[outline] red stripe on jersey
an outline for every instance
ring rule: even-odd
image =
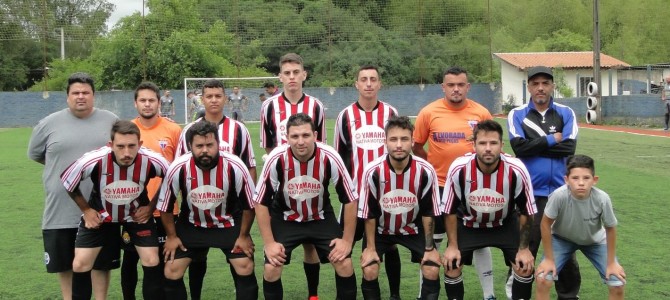
[[[283,97],[283,94],[279,96],[277,103],[278,103],[279,115],[279,123],[287,119],[287,114],[286,109],[287,111],[286,104],[287,100]],[[276,133],[279,141],[280,140],[281,142],[281,131],[278,129]],[[281,143],[276,144],[280,146]],[[290,113],[293,114],[293,112]]]
[[[469,185],[467,183],[467,175],[466,178],[466,185],[469,186],[462,189],[467,189],[466,195],[475,190],[476,190],[479,183],[478,181],[476,159],[470,160],[470,175],[471,181]],[[474,218],[470,219],[466,221],[466,218],[464,218],[467,227],[474,227]],[[472,216],[477,216],[477,211],[472,208],[468,208],[467,211]],[[461,200],[466,207],[467,196]],[[467,170],[467,167],[462,170]]]
[[[294,164],[294,160],[290,146],[287,150],[287,154],[284,158],[287,160],[284,165],[288,167],[288,175],[286,179],[287,181],[292,178],[296,178],[296,167]],[[292,199],[287,199],[289,200],[290,208],[293,213],[287,216],[287,220],[292,221],[297,220],[300,216],[297,205],[297,201]]]
[[[311,210],[314,220],[321,220],[320,214],[314,212],[319,212],[320,202],[320,197],[318,196],[310,199],[311,205]],[[318,178],[322,178],[321,173],[321,167],[326,166],[329,162],[326,156],[322,164],[314,163],[312,170],[313,177]],[[321,156],[321,151],[317,146],[315,150],[315,155]],[[305,169],[300,171],[303,174],[307,174],[307,167],[308,163],[302,163],[305,165]],[[305,216],[309,213],[306,209],[305,211]]]
[[[185,179],[188,180],[190,179],[190,189],[188,189],[187,193],[195,189],[200,185],[198,176],[197,167],[195,164],[195,158],[192,158],[190,161],[188,166],[191,172],[184,174]],[[191,209],[192,221],[194,225],[198,227],[202,227],[202,221],[200,218],[199,214],[195,213],[194,209],[197,209],[191,205]]]
[[[114,164],[110,162],[114,161],[113,160],[113,152],[109,151],[111,152],[107,155],[106,160],[104,160],[105,172],[107,174],[104,174],[106,180],[105,181],[105,185],[108,185],[114,182]],[[114,208],[114,205],[107,201],[101,199],[101,200],[104,204],[105,209],[104,210],[108,212],[112,212]]]

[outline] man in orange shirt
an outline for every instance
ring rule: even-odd
[[[160,154],[169,162],[173,162],[181,131],[181,127],[175,123],[165,118],[161,117],[160,112],[161,102],[159,97],[160,93],[159,89],[153,82],[143,82],[136,88],[134,96],[134,104],[139,116],[131,121],[140,128],[142,145]],[[123,231],[124,253],[121,271],[121,282],[123,295],[124,299],[135,299],[135,289],[138,281],[137,268],[137,264],[139,257],[133,246],[130,242],[127,232]],[[149,181],[147,188],[149,199],[153,200],[160,187],[161,182],[161,178],[154,178]],[[160,247],[159,254],[162,256],[162,246],[165,241],[165,233],[162,224],[159,220],[156,224]],[[160,213],[154,210],[153,214],[155,218],[160,218]],[[175,205],[174,215],[178,213],[178,206]],[[160,298],[165,298],[161,295],[156,295]],[[160,263],[164,263],[161,256]]]
[[[456,158],[473,151],[473,129],[479,122],[492,119],[490,112],[484,107],[473,100],[466,98],[471,84],[468,81],[467,71],[459,67],[451,67],[444,73],[442,87],[445,94],[444,98],[438,99],[424,107],[420,112],[415,123],[413,153],[431,163],[437,172],[440,196],[443,192],[447,173],[451,164]],[[485,299],[495,299],[493,285],[491,254],[489,248],[474,250],[475,266],[479,275]],[[435,240],[438,249],[445,232],[443,220],[441,216],[435,223]],[[428,141],[428,150],[423,149]]]

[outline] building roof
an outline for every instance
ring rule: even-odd
[[[518,53],[493,53],[503,61],[522,70],[535,66],[560,67],[564,69],[576,69],[587,68],[589,69],[593,67],[593,51],[586,51],[582,52],[540,52]],[[614,68],[631,67],[628,63],[622,61],[608,55],[600,53],[600,62],[601,68],[607,69]]]

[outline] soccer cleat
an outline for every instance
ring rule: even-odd
[[[494,296],[488,296],[490,297],[483,299],[486,300],[496,300],[498,299]]]
[[[309,296],[308,300],[319,300],[319,297],[317,296]]]

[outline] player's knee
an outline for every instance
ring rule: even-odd
[[[334,268],[335,268],[336,274],[342,277],[348,277],[352,275],[353,273],[353,267],[351,258],[347,258],[342,261],[334,263],[332,263]]]
[[[515,269],[514,273],[521,277],[522,277],[526,278],[531,276],[534,272],[534,269],[529,269],[531,270],[522,270],[516,271]]]
[[[460,276],[461,276],[462,273],[460,269],[452,270],[446,270],[446,268],[444,274],[449,277],[452,278],[456,278]]]
[[[553,281],[552,280],[548,280],[542,277],[543,276],[537,276],[535,282],[536,280],[536,285],[537,291],[538,293],[547,294],[550,292],[553,285]]]
[[[183,269],[179,268],[172,263],[166,263],[164,270],[164,277],[170,280],[177,280],[182,278],[184,274],[185,270],[186,269]]]
[[[431,280],[435,280],[439,279],[439,271],[440,271],[439,267],[433,266],[422,265],[421,270],[423,276],[427,279]]]
[[[621,286],[609,286],[609,291],[610,299],[623,299],[624,293],[624,287],[623,285]]]
[[[93,261],[89,262],[84,260],[80,258],[75,257],[75,258],[72,265],[73,272],[86,272],[91,271],[93,266]]]
[[[254,270],[254,263],[252,259],[246,258],[239,258],[235,259],[231,259],[230,262],[233,266],[236,273],[239,275],[245,276],[251,274]]]
[[[153,267],[158,265],[159,263],[159,258],[158,253],[151,253],[153,254],[145,255],[146,256],[140,258],[141,260],[142,266],[149,267]]]
[[[364,279],[370,281],[377,279],[379,275],[379,265],[377,264],[372,264],[362,269]]]
[[[280,279],[282,271],[282,266],[273,266],[270,264],[265,264],[264,269],[263,277],[266,281],[273,282],[274,282]]]

